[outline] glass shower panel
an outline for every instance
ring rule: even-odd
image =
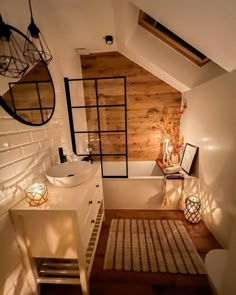
[[[75,133],[75,139],[77,150],[76,149],[77,154],[79,154],[84,155],[89,153],[88,149],[88,145],[92,150],[91,151],[91,154],[100,154],[99,141],[99,137],[98,133]]]
[[[122,178],[127,177],[127,169],[126,164],[127,166],[126,157],[124,156],[103,156],[102,161],[103,177],[113,177],[113,176]]]
[[[99,106],[100,105],[112,105],[123,104],[125,103],[124,92],[124,79],[116,78],[108,78],[110,79],[105,79],[97,80],[98,101]]]
[[[93,80],[70,80],[70,95],[72,108],[73,106],[77,106],[94,105],[96,105],[96,100],[95,81]]]
[[[88,139],[91,150],[91,154],[93,155],[94,154],[100,154],[98,155],[102,154],[100,152],[100,143],[99,134],[97,133],[89,133],[88,135]]]
[[[84,97],[85,105],[88,106],[95,106],[97,102],[96,95],[95,81],[93,80],[83,80],[83,85]]]
[[[70,93],[71,105],[73,106],[84,105],[84,99],[83,82],[81,81],[72,81],[74,80],[70,81]]]
[[[121,130],[119,131],[125,130],[125,111],[124,107],[101,107],[99,108],[100,124],[100,129],[101,131],[105,130],[108,131]]]
[[[97,109],[95,108],[72,108],[73,122],[74,126],[74,130],[75,132],[86,131],[98,131]]]
[[[125,133],[117,132],[109,133],[105,132],[107,133],[101,133],[101,148],[102,154],[123,154],[123,156],[126,152],[125,137]]]
[[[80,156],[85,156],[90,153],[92,158],[101,160],[102,172],[103,177],[128,177],[128,171],[127,134],[127,117],[126,94],[126,76],[80,79],[64,79],[67,98],[68,112],[71,131],[71,136],[73,151]]]

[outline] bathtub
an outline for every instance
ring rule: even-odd
[[[103,183],[105,207],[107,209],[141,209],[145,210],[152,209],[163,209],[174,210],[178,209],[182,194],[183,182],[182,180],[166,180],[162,172],[155,161],[129,161],[128,164],[129,178],[103,178]],[[125,162],[103,162],[104,175],[125,175]]]

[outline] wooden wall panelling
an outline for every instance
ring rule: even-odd
[[[101,134],[101,141],[102,153],[107,154],[125,154],[125,133],[120,133],[120,132],[118,133],[105,133]]]
[[[93,54],[81,57],[82,72],[83,78],[127,76],[127,110],[128,132],[128,154],[129,160],[153,160],[162,156],[163,148],[163,143],[165,139],[165,135],[158,129],[154,130],[152,126],[156,126],[167,116],[171,117],[175,126],[179,131],[179,126],[181,102],[181,93],[166,83],[145,70],[133,62],[117,52]],[[99,104],[117,104],[124,103],[122,79],[113,79],[111,80],[98,80]],[[101,127],[111,130],[122,129],[122,113],[121,108],[116,107],[108,110],[100,110]],[[115,153],[120,153],[124,152],[124,147],[123,136],[116,134],[112,136],[103,136],[103,146],[109,146],[109,151]],[[88,106],[91,103],[92,83],[84,83],[85,102]],[[87,109],[86,112],[90,131],[96,122],[95,114],[92,114],[91,109]]]

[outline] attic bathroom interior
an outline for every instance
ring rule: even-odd
[[[2,0],[0,10],[0,254],[0,295],[50,294],[123,294],[208,294],[235,295],[236,248],[236,193],[234,177],[236,118],[236,90],[235,21],[236,3],[232,1],[216,1],[126,0],[51,0],[45,1],[29,0]]]

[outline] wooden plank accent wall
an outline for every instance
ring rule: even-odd
[[[117,52],[92,54],[85,56],[81,56],[82,73],[83,78],[125,76],[127,77],[127,108],[128,130],[128,154],[129,160],[152,160],[162,157],[165,136],[161,130],[152,127],[158,125],[167,117],[171,117],[175,128],[179,129],[179,124],[181,104],[181,93],[172,87],[122,55]],[[112,79],[114,80],[98,80],[99,103],[110,104],[114,103],[118,104],[123,102],[123,86],[121,80]],[[122,109],[117,107],[108,110],[104,110],[100,112],[101,124],[108,129],[122,129],[124,125],[122,118],[123,118]],[[102,143],[106,151],[115,153],[124,151],[124,136],[114,135],[104,135]],[[91,105],[94,97],[94,84],[89,81],[84,83],[85,104]],[[86,113],[87,117],[89,130],[97,130],[95,110],[87,109]],[[111,139],[117,136],[116,141]]]

